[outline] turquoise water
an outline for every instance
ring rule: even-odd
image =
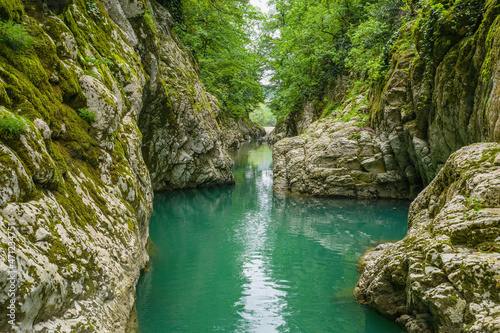
[[[154,213],[150,223],[150,236],[156,247],[149,272],[142,276],[137,287],[137,309],[141,333],[172,332],[263,332],[301,332],[308,333],[331,332],[401,332],[395,325],[354,301],[352,292],[357,280],[356,262],[364,251],[382,241],[402,239],[405,235],[408,203],[395,201],[378,201],[314,198],[291,195],[274,194],[272,190],[272,160],[270,148],[265,145],[247,144],[234,154],[236,187],[229,187],[156,194]]]

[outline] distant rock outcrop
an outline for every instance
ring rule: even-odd
[[[274,172],[274,190],[290,190],[294,192],[311,194],[317,196],[335,196],[369,198],[408,198],[410,191],[404,176],[400,171],[389,148],[380,143],[373,130],[358,128],[355,121],[344,123],[335,122],[331,119],[324,119],[313,124],[304,135],[285,139],[275,144],[273,148]]]

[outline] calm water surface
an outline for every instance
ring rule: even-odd
[[[352,292],[357,280],[356,263],[363,252],[381,241],[402,239],[405,235],[408,203],[395,201],[377,201],[313,198],[291,195],[274,194],[272,190],[272,158],[270,149],[267,145],[247,144],[234,154],[236,187],[186,191],[156,195],[154,213],[150,223],[150,235],[157,248],[151,259],[151,270],[139,279],[137,290],[137,308],[141,333],[174,332],[202,333],[207,332],[301,332],[308,333],[331,332],[359,332],[380,333],[401,332],[396,326],[353,300]]]

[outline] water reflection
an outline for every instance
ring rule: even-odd
[[[258,206],[255,210],[246,213],[239,230],[240,238],[244,245],[244,249],[241,261],[241,267],[245,282],[243,286],[243,291],[240,299],[235,305],[241,318],[237,332],[278,332],[279,327],[284,327],[286,322],[283,316],[286,311],[286,286],[275,282],[272,277],[274,274],[269,266],[270,258],[266,253],[270,245],[267,236],[269,232],[270,214],[272,207],[272,174],[270,170],[272,162],[269,152],[269,146],[262,146],[248,152],[246,161],[245,182],[252,181],[256,183],[257,201]],[[236,162],[239,157],[234,157]]]
[[[151,238],[158,248],[158,254],[152,258],[151,270],[140,279],[137,289],[137,309],[142,333],[155,332],[313,332],[399,332],[398,328],[371,311],[360,306],[353,300],[352,291],[357,280],[356,261],[365,250],[382,240],[403,238],[406,229],[407,203],[396,202],[366,201],[313,198],[287,194],[274,194],[272,190],[272,160],[270,148],[265,145],[245,145],[234,154],[236,186],[156,194],[155,209],[150,225]]]

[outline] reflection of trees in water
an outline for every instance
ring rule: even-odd
[[[218,187],[190,190],[185,190],[173,192],[163,192],[155,194],[155,209],[152,217],[163,223],[167,223],[169,219],[176,219],[188,224],[192,224],[198,221],[204,221],[209,217],[225,211],[231,204],[234,187],[229,186],[225,187]],[[199,214],[202,210],[204,214]]]
[[[400,224],[405,221],[408,213],[408,203],[401,201],[389,201],[319,198],[315,198],[289,194],[275,193],[273,200],[273,219],[285,225],[289,232],[300,234],[313,238],[326,248],[341,254],[346,254],[353,250],[360,254],[370,246],[384,240],[397,240],[403,238],[404,231]]]
[[[150,234],[159,251],[158,257],[153,259],[152,269],[156,271],[148,273],[140,280],[142,295],[137,295],[150,303],[175,305],[175,308],[168,308],[170,326],[175,327],[171,322],[178,321],[179,330],[186,325],[185,314],[195,314],[191,320],[195,322],[211,322],[215,325],[218,318],[208,317],[208,313],[200,313],[196,299],[210,299],[220,307],[227,306],[219,311],[230,313],[232,306],[239,298],[241,293],[240,270],[238,266],[234,265],[241,246],[234,241],[234,232],[230,226],[234,219],[232,209],[232,198],[234,187],[178,191],[174,193],[157,193],[155,200],[155,211],[152,218]],[[171,287],[185,284],[181,291]],[[152,281],[153,276],[156,280],[164,277],[165,281]],[[225,289],[223,295],[218,291]],[[168,303],[164,298],[169,297]],[[169,264],[173,260],[175,264]]]
[[[188,313],[189,324],[199,328],[195,323],[206,323],[205,327],[218,327],[228,331],[237,331],[240,324],[230,320],[223,324],[210,310],[200,313],[199,308],[211,305],[199,304],[199,300],[209,300],[222,313],[234,313],[236,307],[244,313],[246,301],[253,300],[254,292],[268,288],[276,289],[275,298],[283,298],[286,302],[276,302],[283,309],[277,312],[287,321],[282,331],[322,331],[369,332],[369,321],[351,296],[356,279],[356,262],[363,251],[388,235],[396,239],[405,236],[400,224],[407,216],[407,205],[401,203],[303,197],[296,195],[272,194],[272,158],[269,146],[255,143],[242,145],[241,150],[233,152],[236,186],[181,191],[156,194],[155,209],[151,223],[151,237],[158,247],[158,257],[152,259],[154,274],[149,273],[141,278],[137,303],[167,304],[170,323],[182,330],[185,326]],[[331,317],[321,316],[326,322],[311,323],[311,318],[318,318],[318,301],[321,297],[324,303],[320,307],[326,311],[333,311]],[[178,285],[185,285],[178,291]],[[290,321],[286,316],[294,316]]]
[[[270,145],[256,142],[250,142],[248,143],[243,143],[240,149],[232,152],[232,156],[234,164],[233,172],[236,172],[247,169],[247,167],[254,169],[258,169],[263,170],[272,168],[272,157]]]

